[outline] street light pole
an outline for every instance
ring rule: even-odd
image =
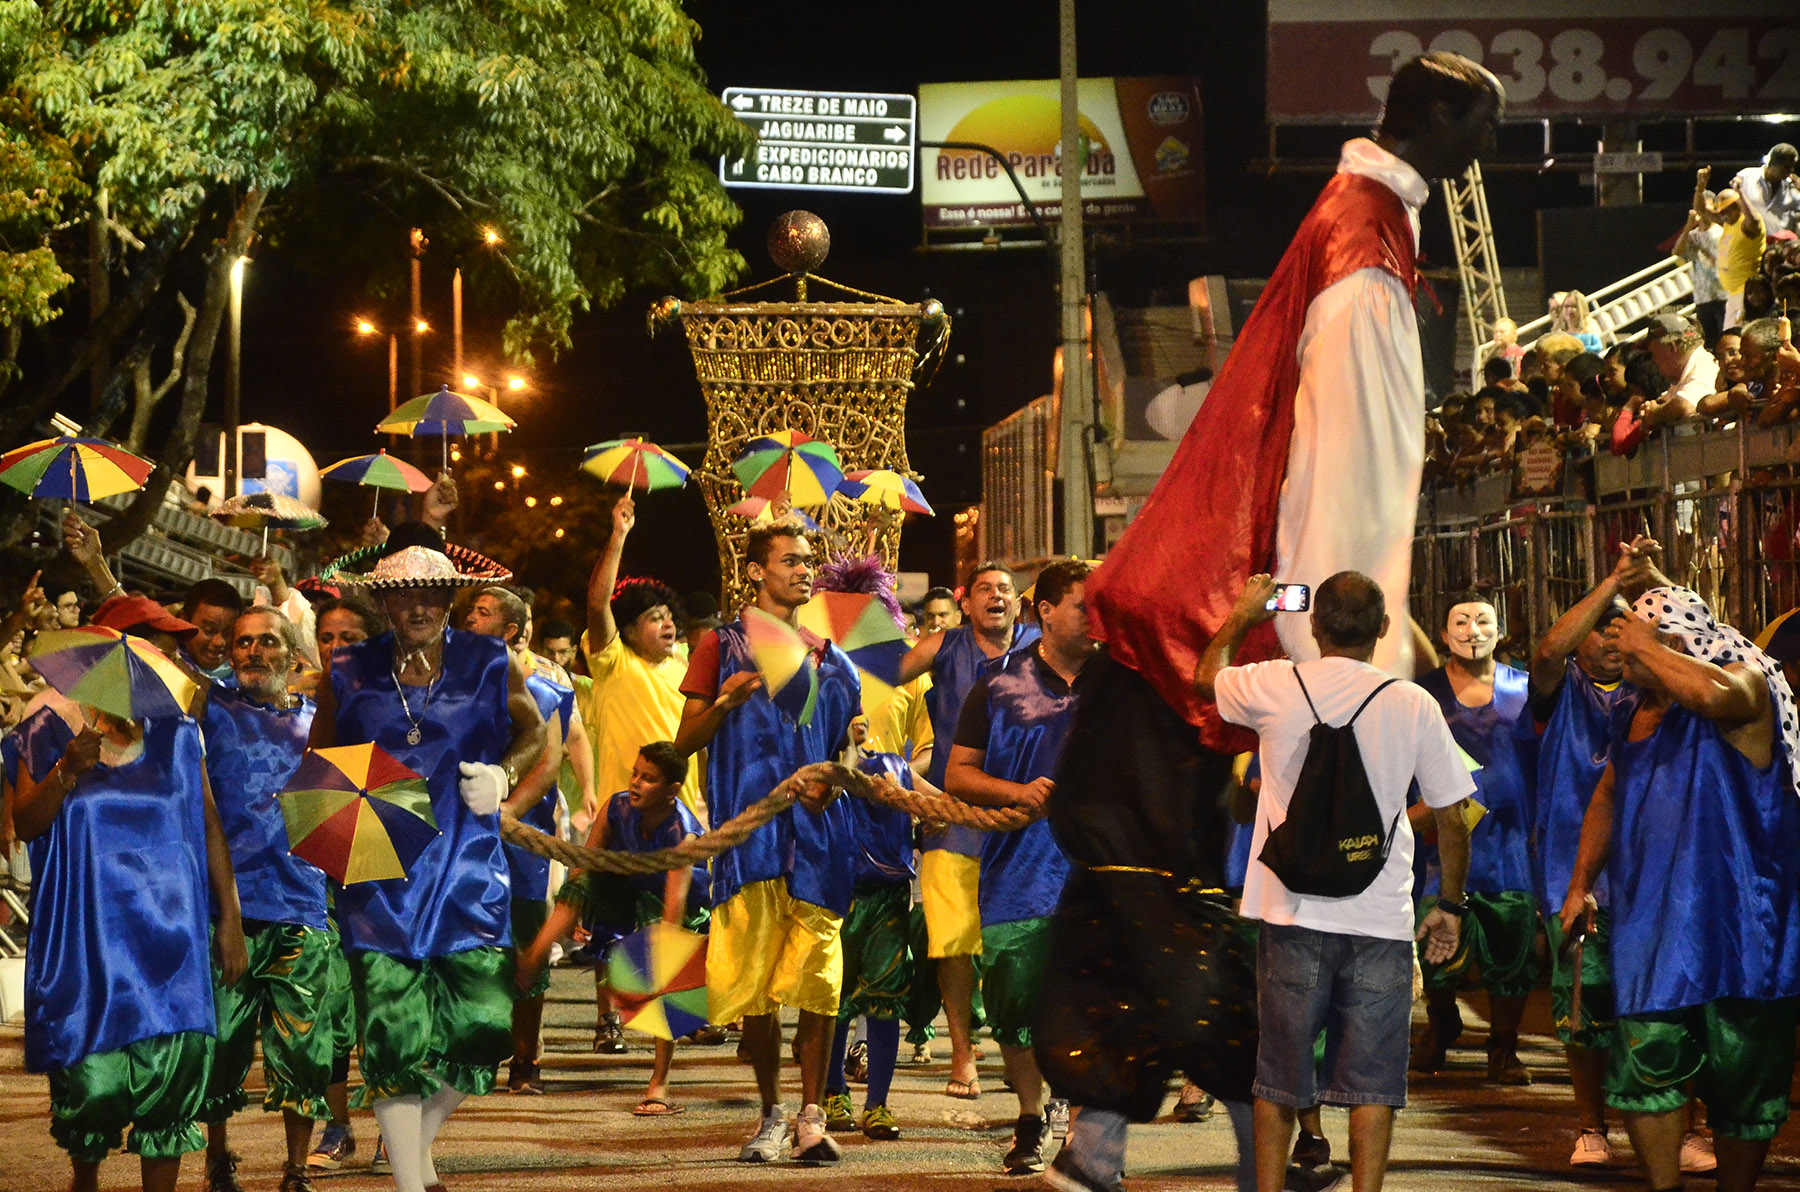
[[[453,310],[453,348],[452,377],[460,379],[463,374],[463,301],[461,269],[459,265],[453,272],[452,290]]]
[[[421,258],[427,242],[422,230],[415,227],[410,230],[410,298],[411,328],[410,383],[412,395],[416,396],[422,391],[422,358],[423,336]]]
[[[1088,363],[1087,298],[1081,184],[1083,168],[1077,70],[1075,0],[1060,0],[1061,204],[1061,320],[1063,360],[1057,468],[1062,480],[1062,553],[1085,559],[1093,554],[1094,504],[1087,435],[1092,403],[1090,387],[1092,378]]]
[[[238,429],[241,413],[241,324],[244,270],[249,258],[240,255],[232,264],[229,277],[229,334],[224,426],[223,499],[229,499],[239,492],[239,469]]]

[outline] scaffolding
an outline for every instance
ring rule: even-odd
[[[1495,321],[1508,315],[1490,216],[1479,162],[1472,162],[1461,179],[1443,179],[1442,184],[1454,247],[1461,289],[1463,311],[1477,355],[1475,368],[1480,369],[1480,348],[1490,337],[1490,329]]]

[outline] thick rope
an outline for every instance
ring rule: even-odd
[[[522,823],[502,809],[500,831],[506,842],[576,869],[631,874],[656,873],[700,865],[747,840],[752,833],[793,805],[809,785],[835,786],[850,794],[902,810],[930,824],[950,824],[994,831],[1020,830],[1042,816],[1040,811],[1016,807],[994,808],[973,806],[947,797],[926,795],[905,789],[886,777],[869,775],[832,762],[805,766],[737,816],[702,835],[691,837],[671,848],[643,853],[596,849],[568,842]]]

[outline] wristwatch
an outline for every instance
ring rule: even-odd
[[[1437,908],[1454,917],[1461,919],[1467,915],[1469,909],[1467,903],[1440,898],[1436,904]]]

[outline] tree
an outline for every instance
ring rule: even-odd
[[[613,303],[634,287],[707,293],[721,290],[744,265],[725,239],[739,215],[712,172],[711,160],[744,152],[750,135],[707,90],[692,51],[698,29],[674,0],[473,4],[460,0],[67,0],[45,3],[0,0],[0,77],[8,80],[0,116],[0,250],[10,250],[13,224],[38,238],[20,297],[0,286],[0,318],[22,341],[21,376],[0,415],[0,445],[16,444],[83,374],[106,375],[88,425],[111,425],[133,395],[144,401],[153,357],[180,377],[174,422],[150,485],[107,531],[111,548],[142,531],[173,479],[187,467],[206,404],[208,375],[227,305],[231,266],[258,239],[320,245],[319,265],[378,262],[404,268],[407,227],[427,228],[440,249],[474,245],[494,226],[505,239],[469,280],[510,291],[518,312],[506,328],[507,351],[518,358],[567,345],[573,311]],[[66,300],[86,274],[91,318],[47,317],[59,289]],[[61,205],[82,205],[86,217],[50,231]],[[39,211],[14,214],[13,192],[38,196]]]

